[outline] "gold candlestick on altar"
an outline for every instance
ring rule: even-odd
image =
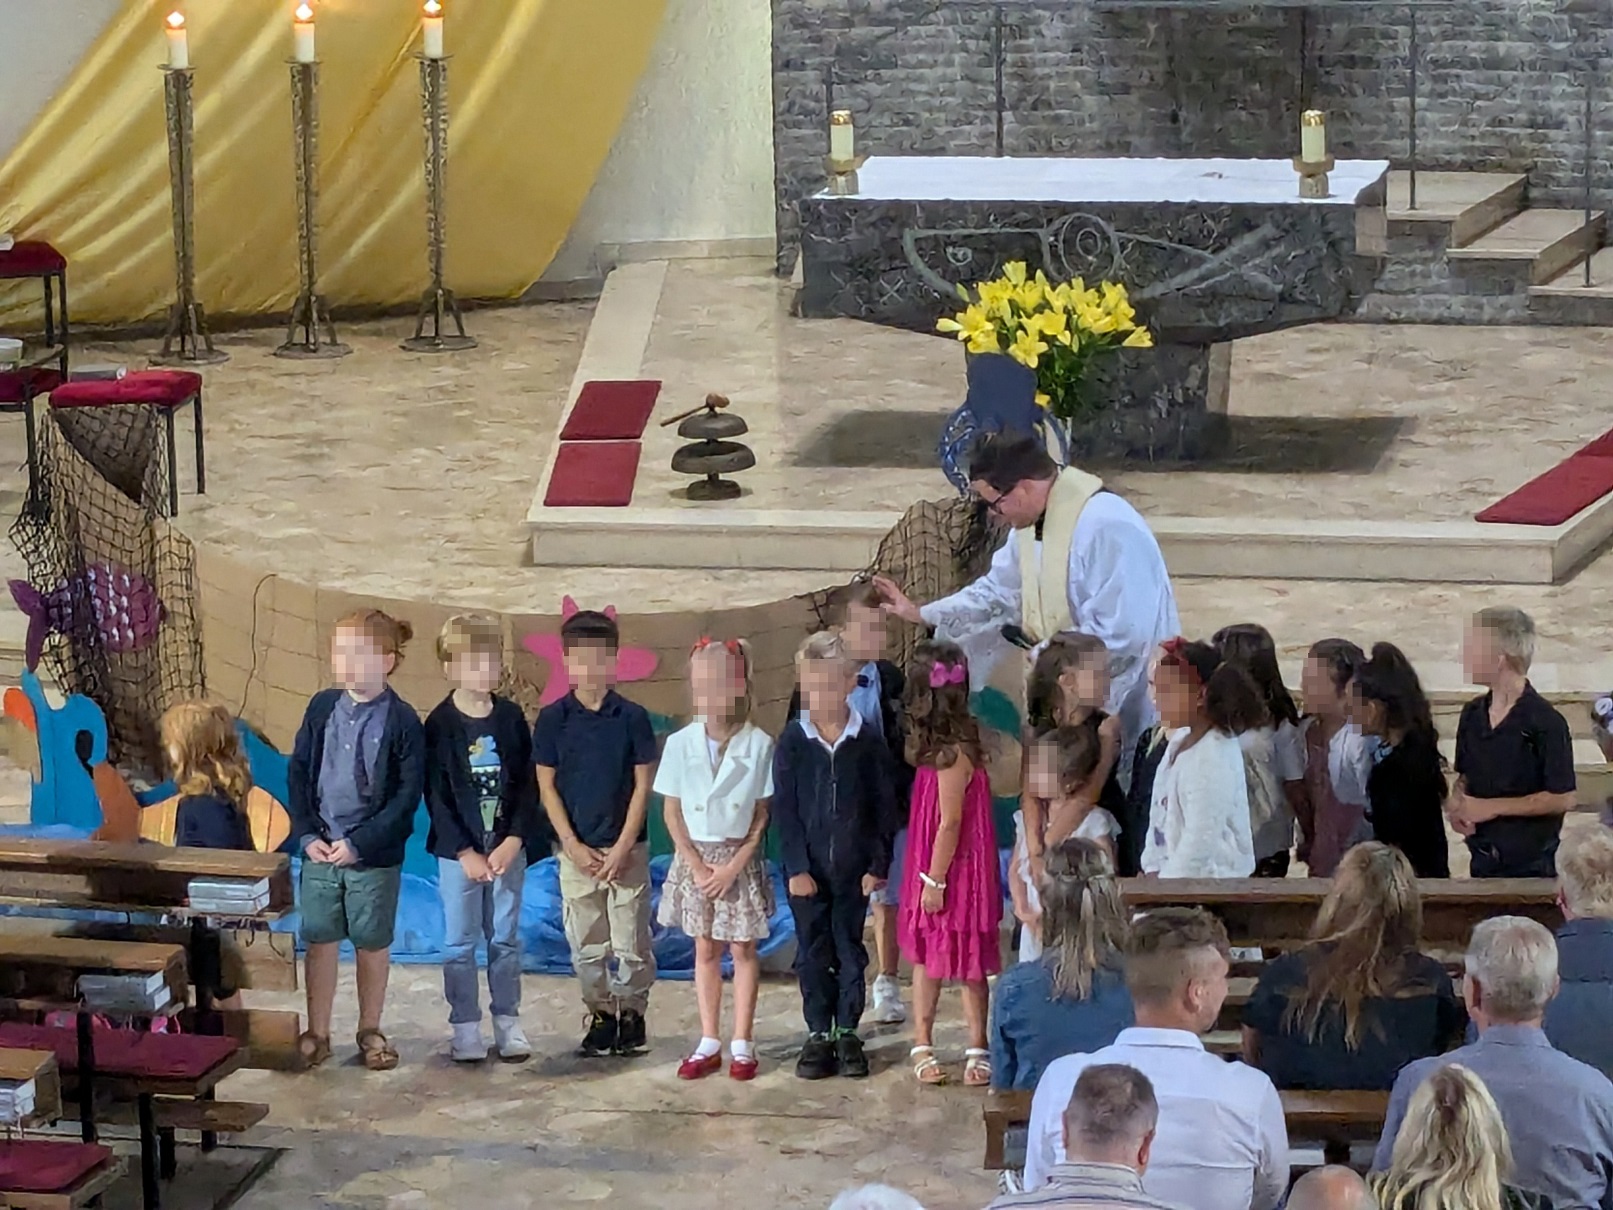
[[[151,359],[156,364],[215,364],[228,360],[228,354],[215,349],[207,329],[202,305],[197,301],[195,283],[193,140],[193,67],[164,65],[166,131],[169,151],[173,237],[176,261],[176,293],[161,351]],[[188,63],[188,56],[171,48],[172,57]]]
[[[1301,116],[1301,154],[1292,161],[1299,178],[1299,196],[1310,200],[1330,197],[1328,175],[1334,166],[1334,158],[1326,152],[1325,114],[1317,110],[1306,110]]]
[[[318,215],[318,62],[300,58],[290,61],[293,130],[296,149],[296,176],[300,290],[291,310],[286,341],[274,351],[277,357],[301,359],[326,359],[349,355],[351,348],[339,342],[326,303],[318,292]]]
[[[855,154],[855,131],[850,110],[835,110],[830,114],[829,151],[826,161],[829,177],[829,192],[836,196],[852,196],[859,191],[857,171],[868,157]]]
[[[478,343],[466,334],[462,313],[454,295],[444,284],[445,230],[445,183],[448,123],[446,76],[449,56],[433,55],[429,53],[417,55],[421,71],[422,106],[426,137],[425,169],[431,285],[422,297],[415,335],[402,342],[401,348],[411,351],[441,352],[474,348]],[[451,320],[455,334],[443,331]]]

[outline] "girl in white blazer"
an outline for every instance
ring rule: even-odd
[[[1263,723],[1266,712],[1254,685],[1243,671],[1223,663],[1215,646],[1175,638],[1164,645],[1152,679],[1153,698],[1171,735],[1153,787],[1149,834],[1141,863],[1144,874],[1173,878],[1249,877],[1255,866],[1245,761],[1238,734]]]

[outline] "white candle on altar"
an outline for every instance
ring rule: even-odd
[[[187,69],[190,65],[188,50],[188,38],[183,14],[176,11],[168,14],[165,31],[169,49],[169,67],[173,69]]]
[[[1326,145],[1325,116],[1320,110],[1306,110],[1301,116],[1301,160],[1307,163],[1319,163],[1327,158]]]
[[[854,158],[855,148],[855,136],[851,112],[847,110],[836,110],[830,116],[830,158],[836,161],[849,162]]]
[[[425,0],[422,22],[423,51],[425,58],[438,59],[444,58],[444,35],[442,5],[436,0]]]
[[[315,27],[313,9],[306,3],[301,3],[295,11],[294,18],[294,58],[297,63],[312,63],[316,61],[315,46]]]

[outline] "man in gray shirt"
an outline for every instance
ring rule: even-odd
[[[1412,1093],[1432,1070],[1445,1063],[1462,1063],[1485,1083],[1498,1106],[1509,1135],[1514,1159],[1513,1185],[1550,1198],[1556,1210],[1613,1210],[1613,1084],[1602,1073],[1554,1049],[1541,1029],[1546,1007],[1558,987],[1556,944],[1550,932],[1537,922],[1509,916],[1483,921],[1474,930],[1466,957],[1463,993],[1479,1040],[1442,1056],[1416,1061],[1403,1069],[1394,1085],[1384,1131],[1374,1158],[1373,1170],[1386,1169]]]

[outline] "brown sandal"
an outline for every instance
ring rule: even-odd
[[[398,1067],[399,1056],[386,1037],[379,1029],[364,1029],[357,1032],[356,1042],[366,1068],[371,1071],[388,1071]]]
[[[305,1070],[311,1070],[318,1067],[331,1057],[332,1051],[329,1036],[320,1036],[306,1030],[298,1038],[297,1049]]]

